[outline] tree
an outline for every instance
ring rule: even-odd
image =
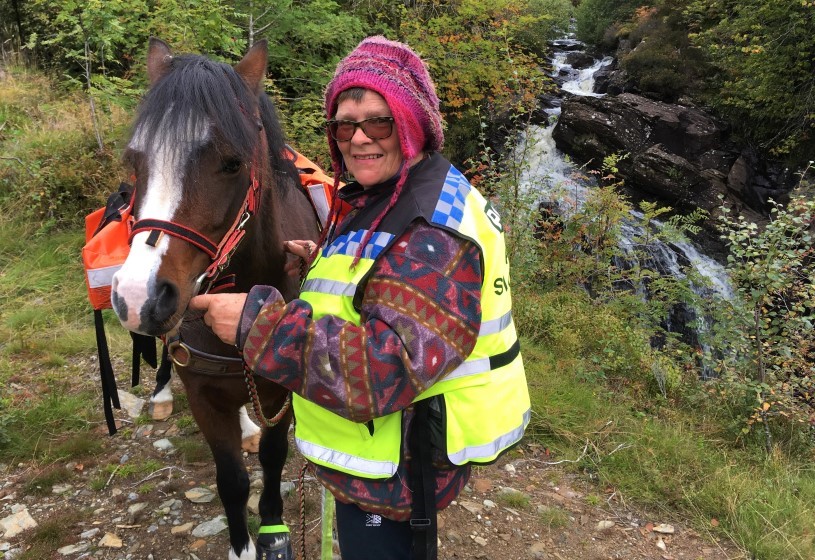
[[[481,124],[480,113],[493,115],[493,120],[506,119],[510,111],[530,112],[536,105],[538,96],[554,84],[545,73],[544,66],[529,44],[524,43],[533,28],[544,34],[553,27],[562,27],[569,11],[567,2],[535,3],[536,7],[556,5],[564,9],[554,14],[533,11],[529,2],[498,0],[487,3],[475,0],[460,0],[455,2],[430,2],[404,19],[398,31],[400,39],[411,45],[427,62],[436,85],[448,126],[446,148],[448,155],[455,161],[462,161],[478,152],[477,138],[471,133]]]
[[[771,2],[764,0],[695,0],[689,4],[686,13],[691,40],[704,49],[717,69],[711,76],[709,101],[728,118],[742,135],[773,155],[791,157],[795,163],[809,160],[815,149],[815,0],[779,0]]]
[[[798,192],[785,207],[771,201],[771,220],[763,229],[741,217],[732,217],[728,208],[724,208],[720,220],[729,249],[728,266],[737,294],[735,331],[724,344],[733,351],[719,359],[718,370],[746,393],[749,409],[746,415],[745,434],[755,425],[763,426],[765,445],[768,452],[772,449],[771,423],[787,420],[797,423],[810,422],[811,407],[815,402],[815,329],[815,222],[815,199]]]

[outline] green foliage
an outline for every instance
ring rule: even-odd
[[[37,399],[32,397],[24,403],[11,401],[11,398],[0,400],[0,461],[8,463],[23,458],[45,460],[65,460],[68,449],[62,445],[64,437],[74,434],[87,433],[90,427],[88,422],[92,415],[92,408],[97,401],[95,397],[85,394],[69,394],[55,386],[41,389],[41,397]]]
[[[81,95],[62,91],[52,82],[44,77],[17,69],[9,69],[7,78],[0,87],[0,110],[10,117],[0,133],[0,147],[4,155],[0,162],[0,203],[13,215],[27,218],[40,227],[42,233],[57,228],[71,227],[79,228],[88,206],[101,204],[123,174],[117,157],[111,149],[99,150],[88,105]],[[102,125],[114,135],[121,129],[126,118],[122,111],[114,107],[104,115],[98,115],[97,123]]]
[[[707,70],[701,51],[692,47],[688,38],[682,12],[683,2],[669,2],[653,8],[643,7],[636,10],[630,20],[624,23],[619,31],[620,36],[626,35],[634,47],[630,52],[620,55],[620,66],[640,91],[673,101],[688,92],[698,88],[698,82]]]
[[[427,62],[436,85],[448,127],[448,135],[447,151],[454,163],[471,157],[473,152],[464,150],[457,140],[467,135],[472,138],[472,127],[479,122],[479,115],[483,110],[493,116],[493,120],[505,119],[520,107],[527,113],[535,107],[537,96],[553,83],[545,74],[540,59],[533,53],[540,48],[529,42],[532,28],[552,29],[552,17],[564,18],[564,2],[532,3],[536,9],[561,8],[557,15],[531,11],[529,2],[498,0],[487,4],[474,0],[461,0],[450,5],[433,3],[401,24],[399,30],[400,38],[410,44]]]
[[[815,151],[815,75],[812,70],[812,62],[815,57],[815,4],[808,0],[748,0],[737,2],[726,0],[696,0],[688,3],[687,18],[691,40],[705,51],[716,68],[710,75],[709,102],[724,114],[742,135],[775,155],[789,155],[798,160],[807,161]]]
[[[256,24],[260,26],[256,32],[269,41],[269,71],[276,87],[287,101],[294,101],[298,98],[312,94],[321,94],[330,79],[339,60],[352,50],[365,35],[362,22],[358,17],[340,10],[339,5],[332,0],[311,0],[293,3],[289,0],[273,0],[262,5],[267,17],[256,20]]]
[[[729,352],[716,356],[715,365],[725,384],[717,395],[741,404],[744,423],[742,430],[746,435],[753,427],[762,426],[766,451],[771,451],[773,444],[771,424],[783,426],[788,423],[807,425],[811,417],[811,407],[815,400],[813,357],[815,353],[815,334],[812,329],[815,318],[815,261],[813,253],[813,224],[815,220],[815,200],[795,194],[785,208],[773,201],[770,222],[762,228],[740,216],[731,216],[729,208],[723,208],[720,220],[729,249],[728,266],[738,299],[733,303],[731,319],[726,325],[732,331],[721,334]]]
[[[24,495],[46,496],[52,494],[52,487],[56,484],[62,483],[71,479],[72,474],[65,466],[51,466],[36,474],[25,482],[23,486]]]
[[[603,43],[607,46],[611,46],[616,38],[616,29],[610,32],[611,37],[608,41],[605,38],[614,24],[628,20],[634,13],[637,8],[644,3],[640,0],[581,0],[575,11],[575,15],[578,38],[588,43],[598,45]]]

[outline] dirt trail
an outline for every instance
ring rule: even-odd
[[[177,414],[164,421],[133,429],[131,436],[108,437],[102,424],[93,435],[101,440],[106,451],[93,461],[51,466],[46,468],[70,470],[70,478],[36,495],[25,495],[24,486],[42,472],[27,463],[3,467],[0,488],[0,522],[23,511],[40,527],[70,510],[75,520],[62,531],[50,559],[170,559],[226,560],[228,541],[226,530],[200,537],[201,525],[223,513],[218,499],[207,492],[214,489],[214,466],[208,462],[185,463],[179,450],[160,450],[155,444],[182,432]],[[457,502],[439,514],[440,558],[507,560],[527,559],[550,560],[650,559],[661,560],[733,560],[745,557],[730,543],[716,541],[691,529],[683,518],[650,514],[625,504],[612,492],[598,489],[588,480],[569,473],[539,445],[525,444],[493,466],[476,468],[472,480]],[[307,559],[319,559],[321,487],[308,477],[304,484]],[[293,531],[297,551],[300,547],[300,460],[295,453],[289,461],[284,476],[286,519]],[[0,537],[0,558],[11,559],[31,545],[32,529],[13,537]],[[163,467],[157,471],[124,479],[106,465],[143,465],[150,458]],[[260,467],[254,454],[246,457],[254,496],[260,492]],[[108,478],[103,489],[97,489],[101,477]],[[117,416],[126,422],[126,413],[117,411]]]

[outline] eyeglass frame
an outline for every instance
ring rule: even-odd
[[[365,135],[371,140],[383,140],[393,136],[395,120],[393,116],[374,116],[358,121],[343,120],[331,119],[326,122],[326,126],[331,137],[338,142],[349,142],[356,133],[357,129],[361,129]],[[385,136],[375,138],[369,135],[365,128],[365,123],[374,120],[381,120],[390,123],[390,132]],[[352,134],[347,139],[343,140],[336,137],[335,133],[332,129],[332,125],[340,125],[338,124],[350,125],[354,126]]]

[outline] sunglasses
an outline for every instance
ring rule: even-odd
[[[355,133],[357,128],[361,128],[364,134],[371,140],[379,140],[388,138],[393,134],[394,117],[372,117],[360,121],[338,120],[330,120],[327,124],[329,132],[332,138],[339,142],[346,142],[351,140]]]

